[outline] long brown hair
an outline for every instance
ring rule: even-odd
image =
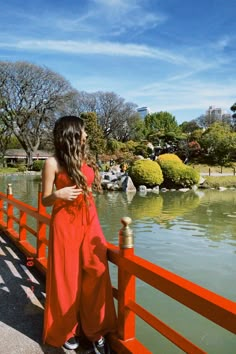
[[[87,144],[84,142],[82,142],[82,132],[84,128],[84,120],[79,117],[75,116],[63,116],[56,121],[53,132],[55,152],[55,155],[58,160],[60,165],[64,168],[70,177],[75,183],[78,187],[82,188],[86,198],[89,193],[86,178],[81,171],[81,167],[83,162],[87,163],[91,167],[92,167],[95,173],[95,177],[93,185],[94,189],[98,191],[102,190],[100,181],[100,177],[96,162],[94,158],[90,153]]]

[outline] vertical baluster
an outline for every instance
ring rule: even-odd
[[[135,337],[135,314],[131,311],[126,308],[126,306],[130,300],[135,301],[135,276],[132,275],[124,269],[118,265],[118,332],[119,338],[125,341],[131,339]],[[129,226],[132,221],[129,217],[125,217],[121,219],[123,226],[119,233],[119,241],[120,253],[121,257],[125,257],[134,254],[133,233]]]
[[[26,240],[27,234],[27,232],[24,225],[26,225],[27,221],[27,216],[26,212],[20,211],[19,228],[19,240],[22,241]]]
[[[43,241],[46,237],[46,224],[43,223],[38,220],[37,221],[37,258],[45,258],[46,256],[46,246],[44,242]],[[38,213],[41,214],[45,214],[46,210],[42,203],[42,185],[40,182],[38,192]]]
[[[9,202],[7,205],[7,229],[13,229],[13,204],[12,206]],[[7,199],[13,199],[12,184],[8,184],[7,191]]]
[[[4,225],[4,212],[3,214],[4,204],[3,199],[0,199],[0,225]]]

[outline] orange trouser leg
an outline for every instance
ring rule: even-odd
[[[99,339],[99,337],[116,330],[116,316],[112,292],[112,290],[107,259],[107,251],[106,242],[99,224],[98,222],[93,225],[90,225],[85,234],[82,246],[82,258],[83,266],[80,301],[80,319],[83,330],[87,338],[92,341]]]
[[[58,223],[54,223],[50,237],[49,254],[47,275],[46,288],[46,299],[44,319],[44,325],[43,342],[59,348],[64,342],[75,334],[78,326],[79,303],[80,299],[79,298],[81,286],[81,270],[80,247],[82,242],[82,238],[78,237],[78,230],[73,227],[70,228],[69,222],[65,233],[65,227],[58,227]],[[63,220],[63,215],[59,217]],[[80,229],[82,235],[83,230]]]

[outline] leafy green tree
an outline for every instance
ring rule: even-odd
[[[88,112],[86,113],[82,113],[81,116],[85,121],[85,128],[88,135],[87,140],[91,151],[97,158],[97,155],[103,153],[105,148],[105,141],[102,129],[99,125],[97,119],[96,113],[92,112]]]
[[[118,152],[123,145],[124,144],[115,139],[111,138],[112,139],[107,139],[107,146],[106,144],[107,153],[116,154],[114,153]]]
[[[222,166],[231,160],[232,154],[236,147],[235,142],[235,134],[231,132],[229,126],[219,122],[216,122],[209,127],[203,134],[200,143],[203,148],[207,151],[209,159],[214,163],[216,163]]]
[[[156,144],[161,139],[165,141],[171,141],[175,140],[175,136],[179,135],[181,131],[176,120],[174,116],[167,112],[162,112],[161,110],[161,112],[149,114],[145,117],[144,122],[146,130],[146,137],[152,142]]]
[[[141,143],[135,147],[134,154],[136,155],[140,155],[144,157],[144,158],[148,158],[150,155],[152,151],[150,149],[145,143]]]
[[[151,132],[157,131],[157,130],[162,132],[163,133],[175,132],[179,132],[179,127],[177,122],[174,116],[171,114],[167,112],[161,112],[163,111],[155,113],[149,114],[144,118],[144,122],[147,129]]]
[[[236,102],[231,106],[230,110],[233,112],[232,116],[233,124],[234,131],[236,131]]]
[[[179,126],[183,132],[184,133],[191,133],[200,128],[196,121],[197,120],[192,120],[188,122],[186,121],[184,122]]]
[[[191,141],[195,141],[199,142],[200,141],[202,136],[204,132],[204,130],[202,129],[196,129],[198,130],[194,130],[189,136],[189,139],[187,140]]]

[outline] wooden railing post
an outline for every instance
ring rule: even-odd
[[[125,341],[131,339],[135,338],[135,314],[127,308],[127,306],[130,300],[135,301],[135,277],[131,274],[119,264],[118,267],[118,334],[120,339]],[[129,217],[123,217],[121,220],[123,227],[119,233],[119,243],[121,259],[122,261],[122,257],[133,255],[134,253],[133,233],[129,226],[132,221]]]
[[[7,205],[7,229],[12,229],[13,227],[13,204],[12,206],[9,202]],[[7,191],[7,198],[9,199],[13,199],[12,184],[8,184]]]
[[[20,211],[19,226],[19,241],[23,241],[26,240],[27,234],[25,226],[27,223],[27,216],[26,212]]]
[[[0,199],[0,224],[2,225],[4,222],[4,210],[3,212],[4,208],[4,204],[3,199]]]
[[[37,258],[46,258],[46,246],[44,242],[43,241],[46,237],[46,224],[43,223],[39,221],[37,221]],[[38,213],[41,214],[45,214],[46,212],[46,208],[43,206],[42,201],[42,185],[40,182],[38,190]]]
[[[46,211],[46,208],[43,206],[42,201],[42,183],[39,183],[38,190],[38,212],[42,214],[43,212],[43,215]]]

